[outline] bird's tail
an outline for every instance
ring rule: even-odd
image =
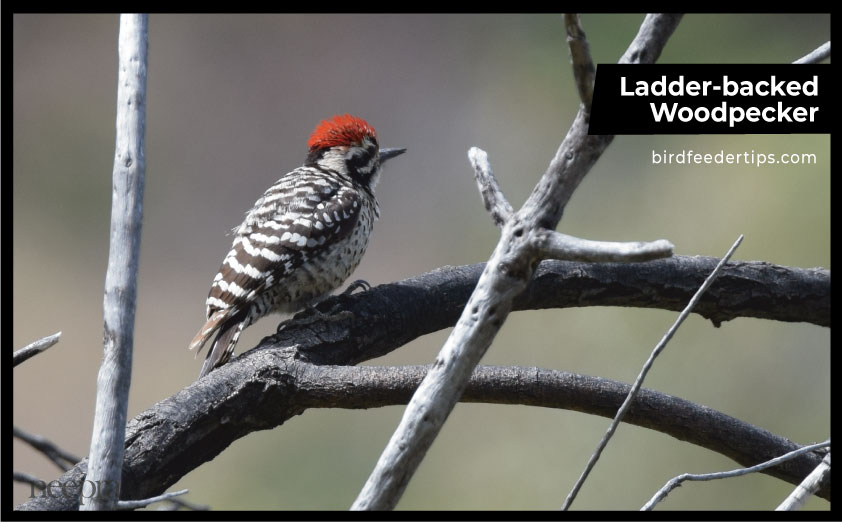
[[[192,340],[189,346],[190,351],[197,348],[196,356],[211,337],[216,333],[216,337],[208,352],[200,372],[199,378],[203,377],[215,368],[226,363],[233,352],[240,336],[247,323],[247,318],[245,314],[239,313],[231,314],[232,309],[215,311]]]
[[[238,341],[239,337],[246,325],[246,317],[239,320],[234,319],[228,322],[221,328],[209,351],[203,364],[200,372],[199,379],[210,373],[215,368],[224,365],[232,355]]]
[[[230,309],[224,309],[217,311],[211,315],[192,340],[187,348],[190,350],[197,349],[196,355],[197,357],[202,348],[206,343],[216,332],[220,327],[225,319],[230,316]]]

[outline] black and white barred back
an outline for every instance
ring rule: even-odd
[[[363,120],[347,114],[321,122],[308,140],[309,154],[304,165],[284,175],[259,198],[235,232],[233,244],[212,284],[207,301],[207,321],[191,342],[190,349],[201,348],[212,337],[216,335],[202,368],[200,378],[226,362],[232,354],[242,331],[265,315],[276,312],[292,313],[316,303],[342,284],[351,274],[362,259],[379,209],[373,190],[378,180],[382,162],[405,151],[405,149],[379,149],[376,132]]]

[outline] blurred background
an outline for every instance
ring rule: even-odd
[[[365,118],[377,129],[382,146],[410,149],[388,165],[376,191],[382,211],[366,256],[353,276],[380,285],[441,267],[485,261],[499,238],[478,194],[466,154],[471,145],[485,148],[508,199],[519,208],[544,171],[573,119],[578,105],[561,15],[150,15],[144,215],[130,418],[194,381],[201,365],[185,347],[203,321],[205,296],[232,238],[226,235],[270,184],[304,160],[308,135],[321,119],[347,112]],[[13,344],[6,352],[61,330],[60,344],[14,370],[13,424],[48,437],[79,456],[89,449],[97,374],[102,356],[102,299],[108,248],[117,69],[118,15],[14,15],[13,63]],[[740,233],[747,236],[734,258],[801,267],[830,267],[830,139],[829,135],[619,136],[577,189],[558,230],[594,240],[671,240],[681,255],[722,256]],[[687,321],[656,364],[645,386],[712,407],[803,444],[827,439],[830,425],[829,328],[740,318],[716,328],[695,315]],[[610,421],[578,413],[530,407],[459,404],[399,503],[399,509],[558,509]],[[366,411],[310,410],[273,430],[251,434],[171,487],[191,489],[187,500],[219,509],[348,509],[402,415],[402,406]],[[547,367],[631,382],[676,313],[651,310],[592,308],[513,313],[482,363]],[[661,56],[661,63],[786,63],[830,39],[830,15],[705,15],[686,15]],[[637,509],[674,474],[735,469],[731,460],[650,430],[622,425],[572,507],[579,509]],[[773,509],[793,487],[763,474],[728,480],[690,484],[670,494],[663,509]],[[651,165],[651,152],[687,150],[701,152],[814,153],[817,165],[743,166]],[[615,63],[637,31],[643,15],[583,15],[595,63]],[[441,330],[368,365],[430,364],[448,334]],[[15,439],[13,467],[50,481],[61,473],[46,459]],[[248,329],[239,342],[238,353],[251,347],[278,325],[273,316]],[[14,485],[14,505],[28,499],[30,486]],[[807,509],[828,509],[827,501],[813,499]]]

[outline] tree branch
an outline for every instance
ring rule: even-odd
[[[39,435],[31,434],[20,429],[16,425],[13,428],[13,436],[25,442],[42,453],[63,471],[67,471],[72,465],[80,460],[80,458],[64,450],[49,440]]]
[[[699,288],[687,305],[653,350],[639,373],[622,405],[617,412],[603,437],[599,442],[596,449],[591,456],[583,472],[577,480],[564,502],[561,509],[564,511],[568,510],[598,459],[630,407],[655,359],[663,350],[674,335],[678,328],[694,309],[701,297],[715,280],[724,264],[729,260],[736,249],[742,241],[744,236],[740,235],[736,241]]]
[[[705,481],[731,478],[755,472],[762,472],[772,467],[788,461],[806,453],[812,452],[830,446],[830,441],[825,442],[799,448],[782,455],[756,465],[745,468],[723,472],[718,472],[703,474],[694,474],[686,473],[678,476],[672,479],[653,496],[641,509],[641,511],[647,511],[652,510],[657,503],[661,501],[674,489],[680,486],[683,481]]]
[[[668,240],[658,240],[651,242],[617,242],[595,241],[574,237],[550,230],[540,230],[533,235],[533,247],[537,249],[542,257],[550,258],[558,260],[566,260],[590,262],[639,262],[665,258],[672,256],[674,247]]]
[[[23,472],[13,471],[13,481],[28,484],[34,488],[39,490],[43,490],[46,484],[45,482],[30,474]]]
[[[250,432],[273,428],[311,408],[372,408],[406,403],[431,366],[392,367],[315,365],[302,360],[293,348],[271,348],[269,344],[241,356],[137,416],[127,427],[122,499],[137,499],[159,495],[190,471],[219,454],[234,441]],[[801,447],[791,441],[707,407],[648,389],[641,390],[624,421],[655,430],[723,454],[748,467]],[[567,409],[611,418],[628,394],[630,385],[611,380],[565,372],[535,368],[481,366],[473,373],[463,398],[465,402],[511,404]],[[796,485],[820,463],[822,455],[807,454],[766,472]],[[29,500],[16,509],[72,510],[77,507],[75,498],[44,496]],[[83,460],[57,480],[61,483],[83,480],[87,462]],[[829,484],[818,493],[829,500]]]
[[[324,392],[323,407],[344,403],[349,409],[405,403],[429,367],[389,370],[379,382],[373,376],[388,369],[369,367],[324,366],[355,364],[387,354],[418,337],[454,325],[486,264],[481,264],[445,267],[405,280],[379,286],[361,294],[331,297],[318,305],[319,311],[352,310],[354,319],[302,324],[291,322],[285,329],[196,383],[142,413],[129,423],[123,471],[124,497],[144,498],[160,494],[185,474],[213,458],[234,441],[254,431],[274,428],[293,416],[318,405],[319,384],[305,384],[324,379],[324,390],[346,381],[349,372],[362,372],[352,394],[342,386],[337,393]],[[628,306],[679,311],[717,263],[717,258],[678,256],[640,264],[607,264],[543,261],[525,291],[514,301],[514,310],[591,306]],[[830,324],[830,272],[823,269],[799,269],[759,262],[730,262],[694,311],[718,324],[739,317],[754,317],[783,321],[803,321],[826,326]],[[521,370],[505,369],[465,395],[463,400],[564,408],[612,417],[628,392],[627,385],[560,372],[529,368]],[[681,410],[686,401],[663,395],[661,400],[630,410],[627,421],[658,430],[657,413],[665,410],[670,435],[720,452],[747,466],[799,447],[758,428],[743,431],[741,422],[726,416],[715,420]],[[18,509],[77,510],[75,499],[38,497],[20,505]],[[818,456],[780,470],[776,476],[796,485],[821,461]],[[82,479],[88,465],[85,459],[57,480],[65,482]],[[366,394],[380,396],[379,404],[356,398]],[[821,489],[820,496],[830,498],[828,487]],[[296,365],[313,364],[306,372]],[[535,386],[524,385],[534,375]],[[639,400],[650,397],[645,389]]]
[[[831,473],[830,458],[830,452],[828,452],[822,461],[807,478],[805,478],[781,504],[776,509],[776,511],[790,511],[801,508],[807,500],[821,487],[829,481]]]
[[[34,342],[19,350],[14,352],[13,357],[13,367],[15,367],[28,359],[45,351],[49,348],[56,344],[59,340],[62,332],[57,332],[57,333],[43,338]]]
[[[95,412],[90,452],[91,465],[88,480],[115,487],[99,489],[108,494],[98,494],[81,508],[87,510],[114,510],[117,502],[123,456],[125,431],[132,362],[133,334],[137,289],[137,276],[141,229],[145,166],[144,148],[148,25],[148,15],[124,15],[120,16],[116,147],[113,170],[112,208],[109,257],[105,283],[104,310],[104,358],[98,375]]]
[[[486,152],[476,147],[472,147],[468,152],[469,160],[475,171],[475,178],[486,209],[491,215],[493,221],[496,226],[501,227],[506,223],[514,212],[512,207],[505,197],[496,179],[493,174]]]
[[[480,264],[445,267],[401,281],[378,286],[366,292],[348,296],[333,296],[315,307],[326,314],[335,309],[352,312],[353,319],[341,319],[298,326],[293,322],[273,338],[264,339],[262,346],[297,347],[304,359],[317,364],[355,364],[382,356],[419,337],[454,325],[486,265]],[[671,258],[635,264],[583,263],[564,261],[544,261],[539,265],[534,278],[514,303],[514,310],[522,310],[598,306],[620,306],[680,311],[718,262],[717,258],[696,256],[675,256]],[[806,322],[824,326],[830,326],[830,271],[822,269],[801,269],[759,262],[731,262],[724,266],[720,277],[705,294],[693,312],[718,324],[740,317],[748,317],[790,322]]]
[[[588,42],[584,30],[581,25],[579,15],[566,13],[564,19],[573,70],[580,99],[586,112],[590,112],[593,96],[595,69],[591,56]]]
[[[803,57],[798,59],[793,62],[795,64],[813,64],[818,63],[830,57],[831,53],[831,42],[829,41],[823,44]]]
[[[382,453],[375,467],[351,508],[355,510],[385,510],[394,508],[423,458],[464,390],[470,375],[485,353],[512,309],[514,299],[525,289],[541,259],[540,251],[533,247],[538,233],[555,228],[572,193],[612,140],[613,136],[592,136],[588,134],[589,111],[581,104],[576,118],[545,173],[521,209],[505,222],[497,245],[457,323],[436,358],[432,368],[416,391],[406,408],[399,424]],[[635,53],[635,59],[654,62],[667,40],[660,35],[673,32],[677,21],[667,16],[649,15],[629,48],[646,49],[646,53]]]
[[[179,496],[183,495],[189,492],[189,490],[185,489],[179,491],[161,494],[154,497],[139,500],[121,501],[117,502],[116,509],[121,510],[133,510],[145,507],[153,503],[172,500]]]

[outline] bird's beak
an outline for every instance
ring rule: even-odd
[[[382,163],[405,152],[406,152],[407,148],[382,148],[379,150],[379,154],[380,162]]]

